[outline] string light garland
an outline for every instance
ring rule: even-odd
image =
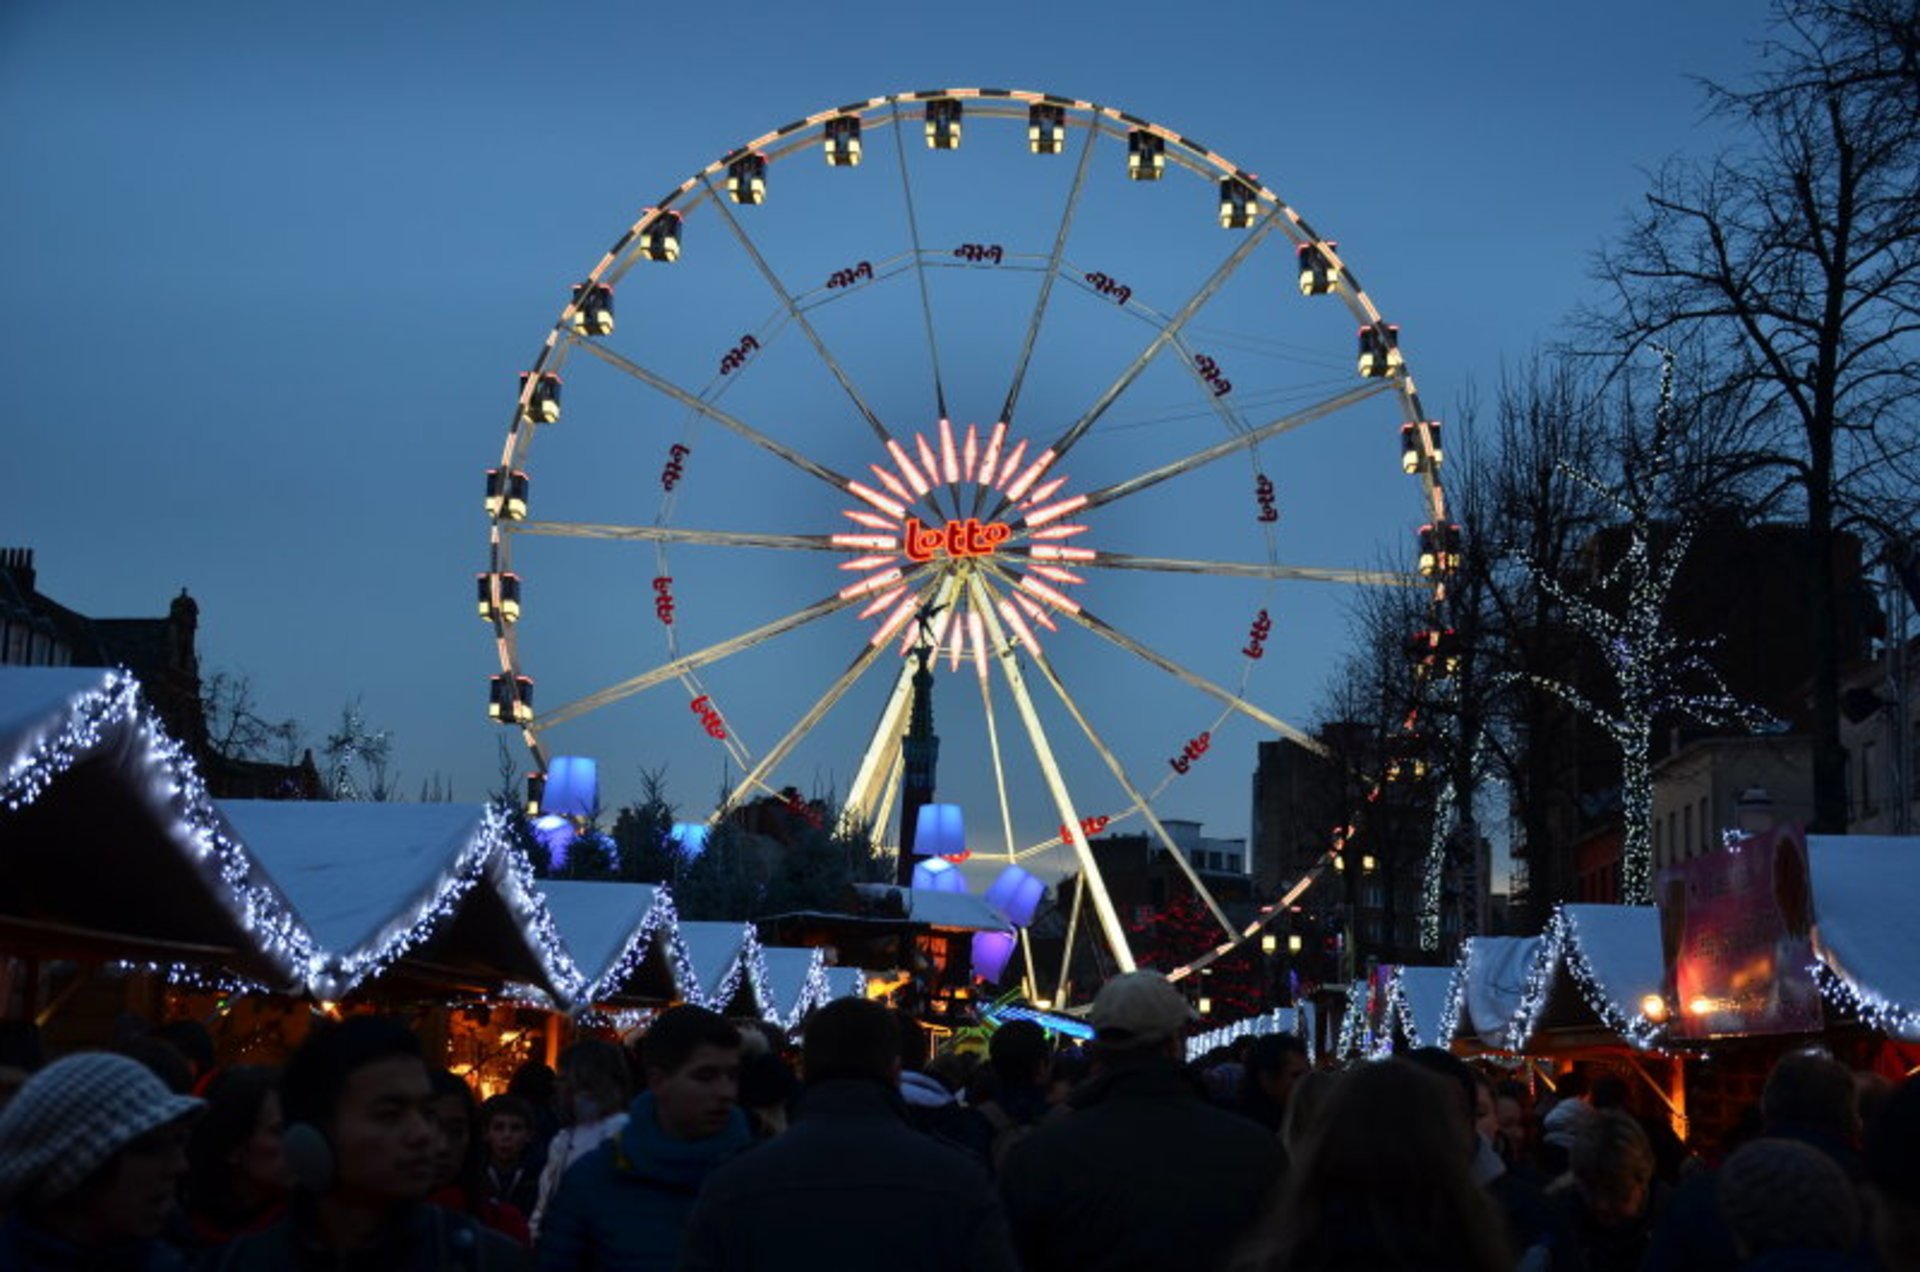
[[[1559,969],[1565,968],[1589,1009],[1607,1026],[1639,1051],[1657,1051],[1655,1044],[1663,1031],[1663,1025],[1650,1019],[1637,1007],[1630,1013],[1621,1009],[1599,980],[1582,945],[1577,922],[1563,904],[1554,910],[1534,957],[1520,1001],[1508,1026],[1507,1049],[1519,1053],[1539,1025]]]
[[[54,783],[84,759],[108,749],[124,748],[121,763],[136,774],[135,782],[146,804],[161,818],[169,840],[187,850],[195,864],[212,871],[217,883],[210,891],[272,967],[283,975],[287,986],[300,985],[322,956],[308,931],[223,822],[186,748],[169,736],[146,703],[136,678],[122,667],[104,671],[96,685],[73,695],[30,734],[18,753],[8,758],[0,786],[0,805],[13,812],[37,801]]]
[[[1185,1043],[1186,1060],[1190,1063],[1198,1060],[1216,1049],[1229,1046],[1240,1038],[1290,1034],[1301,1037],[1308,1050],[1308,1061],[1314,1062],[1312,1034],[1303,1028],[1304,1015],[1297,1008],[1276,1008],[1266,1013],[1237,1021],[1229,1025],[1189,1037]]]
[[[1510,673],[1501,679],[1522,682],[1557,698],[1598,728],[1615,744],[1621,755],[1623,824],[1622,897],[1630,905],[1652,903],[1652,744],[1655,725],[1664,716],[1683,715],[1711,728],[1738,724],[1757,731],[1779,727],[1777,721],[1734,696],[1705,656],[1711,644],[1681,640],[1664,620],[1675,579],[1692,543],[1693,526],[1664,520],[1660,513],[1680,503],[1674,484],[1674,449],[1679,433],[1673,410],[1674,354],[1662,349],[1660,389],[1644,474],[1620,490],[1562,459],[1558,471],[1624,516],[1629,542],[1620,559],[1585,593],[1576,592],[1528,556],[1520,558],[1529,575],[1564,611],[1573,626],[1597,646],[1614,679],[1620,706],[1611,712],[1568,683],[1535,673]],[[1623,596],[1617,612],[1589,599],[1617,591]],[[1705,692],[1686,692],[1681,688],[1693,678],[1706,684]]]
[[[1461,1015],[1467,998],[1467,987],[1470,982],[1476,940],[1469,939],[1462,942],[1462,955],[1455,967],[1438,1026],[1439,1035],[1436,1045],[1448,1046],[1459,1033]]]
[[[1825,961],[1816,960],[1811,966],[1816,983],[1823,998],[1835,1009],[1850,1015],[1871,1029],[1906,1042],[1920,1042],[1920,1010],[1897,1003],[1854,981]]]

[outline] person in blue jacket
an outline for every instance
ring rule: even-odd
[[[669,1272],[677,1266],[683,1231],[707,1175],[752,1143],[747,1117],[737,1106],[741,1043],[737,1030],[722,1017],[701,1007],[681,1006],[660,1015],[641,1044],[648,1088],[632,1102],[626,1127],[567,1170],[544,1217],[538,1240],[539,1269],[548,1272]]]

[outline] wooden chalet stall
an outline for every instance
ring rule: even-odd
[[[122,1011],[153,1019],[165,1011],[168,980],[235,978],[289,992],[297,988],[315,950],[287,897],[221,819],[184,750],[167,735],[132,677],[123,671],[86,668],[0,667],[0,1017],[37,1022],[51,1051],[107,1042]]]

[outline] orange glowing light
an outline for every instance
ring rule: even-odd
[[[976,516],[949,522],[938,528],[925,526],[916,518],[907,518],[903,528],[904,551],[909,560],[923,564],[940,554],[955,558],[991,556],[1012,534],[1011,526],[998,522],[983,522]]]

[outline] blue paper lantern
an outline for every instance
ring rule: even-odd
[[[666,836],[681,858],[688,861],[698,857],[706,848],[711,828],[705,823],[675,822]]]
[[[917,811],[914,854],[942,858],[952,862],[964,861],[970,854],[966,846],[963,818],[960,806],[955,804],[926,804]]]
[[[576,756],[557,756],[549,764],[542,806],[545,812],[565,817],[592,819],[599,813],[597,774],[597,762],[592,758]]]
[[[567,818],[556,814],[548,813],[534,820],[532,828],[535,837],[547,851],[551,870],[557,871],[565,868],[569,851],[577,832],[573,823]]]
[[[994,982],[999,981],[1013,952],[1016,941],[1014,934],[1004,932],[982,931],[973,935],[971,954],[973,975],[982,979]]]
[[[1017,865],[1009,865],[1000,872],[983,897],[987,904],[1014,926],[1023,927],[1030,924],[1045,892],[1045,885],[1037,876]]]
[[[967,887],[963,873],[949,861],[933,858],[916,864],[913,872],[912,885],[913,889],[957,893],[966,893]]]

